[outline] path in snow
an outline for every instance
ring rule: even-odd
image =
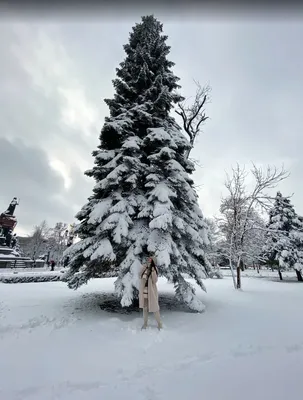
[[[303,364],[303,322],[300,317],[303,299],[303,286],[299,283],[282,283],[250,278],[243,278],[244,292],[237,292],[233,289],[231,279],[207,280],[208,294],[200,293],[208,309],[202,314],[195,314],[183,311],[173,303],[172,289],[164,280],[160,280],[159,289],[162,295],[164,330],[157,332],[155,321],[151,318],[151,328],[144,332],[139,331],[142,321],[140,313],[136,312],[129,314],[105,311],[112,303],[113,279],[95,280],[75,292],[68,289],[64,283],[0,284],[0,398],[7,400],[71,400],[130,399],[162,400],[170,398],[177,400],[200,397],[206,400],[256,400],[283,399],[298,400],[302,398],[301,379]]]

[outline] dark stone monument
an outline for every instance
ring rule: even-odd
[[[15,196],[9,205],[8,209],[3,213],[3,215],[12,216],[14,215],[15,209],[18,204],[19,204],[17,199]]]
[[[10,204],[5,212],[1,213],[0,218],[0,246],[3,246],[10,247],[14,228],[17,224],[17,220],[14,214],[16,207],[19,203],[16,197],[14,197]]]

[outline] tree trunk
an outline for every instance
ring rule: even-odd
[[[190,146],[191,146],[185,154],[186,159],[190,159],[189,158],[190,153],[193,148],[195,138],[194,137],[190,139]]]
[[[237,270],[237,289],[241,289],[241,269],[238,265]]]
[[[257,273],[260,273],[259,263],[258,265],[257,263]]]
[[[295,270],[297,277],[298,281],[302,282],[303,280],[302,276],[301,271],[297,270]]]
[[[234,287],[235,289],[237,288],[235,276],[234,271],[232,264],[231,257],[229,260],[229,265],[231,270],[233,282],[234,283]]]
[[[280,280],[282,281],[283,279],[282,274],[280,268],[278,271]]]
[[[241,258],[238,259],[237,268],[237,289],[241,289],[241,270],[242,262]]]

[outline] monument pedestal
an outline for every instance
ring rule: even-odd
[[[6,240],[5,236],[0,236],[0,247],[2,247],[6,245]]]
[[[0,268],[11,268],[11,265],[12,261],[17,257],[13,254],[14,252],[15,251],[11,248],[4,245],[5,246],[0,245]]]
[[[14,249],[11,248],[6,246],[1,246],[0,244],[0,257],[3,256],[8,256],[12,255],[13,252],[14,254]]]

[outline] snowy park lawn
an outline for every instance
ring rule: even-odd
[[[174,302],[172,287],[161,279],[159,283],[164,329],[158,333],[155,321],[151,318],[151,327],[146,331],[141,331],[141,313],[135,311],[121,313],[112,296],[114,279],[94,280],[77,291],[69,290],[63,282],[15,284],[11,285],[0,283],[0,400],[110,400],[114,399],[179,400],[257,400],[302,400],[303,342],[303,321],[302,317],[303,285],[296,282],[275,282],[265,279],[243,278],[243,291],[234,291],[230,277],[222,280],[206,280],[208,295],[198,291],[207,307],[203,315],[187,312]]]

